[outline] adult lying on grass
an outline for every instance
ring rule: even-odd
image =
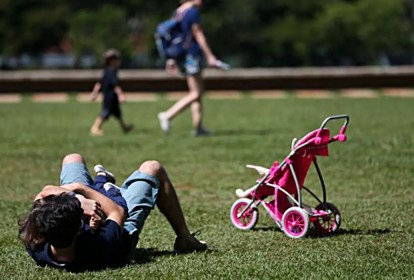
[[[189,231],[176,193],[165,169],[156,161],[147,161],[142,164],[139,169],[131,174],[122,185],[121,192],[127,203],[128,213],[106,196],[94,190],[90,187],[93,183],[82,156],[78,154],[70,154],[63,159],[60,180],[61,186],[45,186],[35,199],[31,211],[27,217],[19,221],[19,235],[33,259],[41,266],[47,265],[72,271],[88,270],[109,267],[116,267],[127,263],[131,252],[135,248],[145,221],[155,204],[166,217],[177,236],[174,245],[174,249],[177,253],[181,253],[206,250],[207,246],[205,242],[197,240]],[[82,222],[84,215],[104,220],[103,225],[96,231],[92,231],[88,225]]]

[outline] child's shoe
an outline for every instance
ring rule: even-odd
[[[94,136],[103,136],[104,134],[103,130],[99,129],[95,127],[91,127],[90,132],[91,135]]]
[[[105,169],[102,165],[95,165],[94,168],[95,174],[98,175],[98,173],[104,173],[108,180],[108,182],[115,184],[116,181],[114,175],[110,172]]]

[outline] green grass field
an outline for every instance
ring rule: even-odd
[[[258,100],[247,97],[240,100],[205,100],[205,124],[215,132],[214,136],[206,138],[194,138],[190,136],[190,112],[186,112],[175,120],[170,137],[163,137],[155,115],[172,103],[164,100],[148,103],[130,103],[123,106],[125,118],[137,127],[131,134],[123,135],[113,119],[103,127],[107,136],[100,138],[89,137],[88,128],[101,108],[99,104],[78,103],[73,100],[63,104],[32,103],[30,99],[18,104],[0,104],[1,133],[0,138],[0,214],[0,278],[5,279],[284,279],[304,278],[309,279],[412,279],[414,275],[414,177],[414,99],[381,97],[372,99],[350,99],[338,97],[331,99],[318,100],[293,98],[266,100]],[[172,255],[174,235],[163,216],[155,209],[150,216],[142,233],[139,248],[130,266],[118,269],[76,274],[36,267],[17,238],[17,219],[29,209],[32,197],[46,184],[58,184],[61,157],[74,151],[84,155],[90,167],[99,162],[117,175],[118,181],[123,181],[143,160],[156,159],[165,165],[176,187],[191,230],[202,230],[198,236],[209,243],[211,250],[205,253],[182,255]],[[281,160],[289,153],[291,138],[302,136],[319,126],[324,118],[330,115],[348,113],[351,118],[348,130],[348,142],[330,145],[330,157],[318,160],[327,185],[328,199],[338,207],[342,215],[342,225],[337,235],[322,239],[313,234],[299,240],[288,239],[277,227],[268,215],[261,210],[258,224],[253,231],[241,231],[232,226],[229,217],[229,210],[236,197],[233,190],[251,186],[258,177],[255,172],[245,168],[246,163],[269,166],[276,160]],[[312,168],[307,178],[307,186],[317,190],[317,179]],[[332,125],[332,130],[337,130],[339,125]]]

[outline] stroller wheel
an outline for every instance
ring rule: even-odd
[[[325,235],[334,233],[335,232],[339,229],[341,222],[341,216],[339,211],[336,207],[336,206],[330,203],[327,203],[323,204],[323,203],[318,205],[315,209],[317,210],[321,210],[325,211],[329,210],[331,212],[329,215],[325,216],[318,217],[318,219],[314,221],[314,225],[318,232]]]
[[[288,237],[297,239],[305,236],[308,230],[309,226],[309,217],[307,213],[304,209],[295,206],[290,208],[283,214],[282,221],[282,228],[284,232]]]
[[[249,204],[253,201],[247,198],[240,198],[234,202],[231,208],[230,215],[231,220],[233,225],[237,228],[243,230],[248,230],[253,228],[256,224],[258,220],[258,213],[257,209],[251,208],[251,207],[245,211],[244,211]]]

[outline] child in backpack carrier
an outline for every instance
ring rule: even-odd
[[[109,198],[118,205],[123,208],[126,213],[128,213],[127,205],[125,200],[121,195],[119,187],[115,185],[116,180],[113,174],[105,169],[102,165],[95,165],[94,169],[96,176],[94,180],[93,189],[103,194]],[[89,220],[89,224],[90,228],[97,231],[103,220],[99,221],[92,216]]]

